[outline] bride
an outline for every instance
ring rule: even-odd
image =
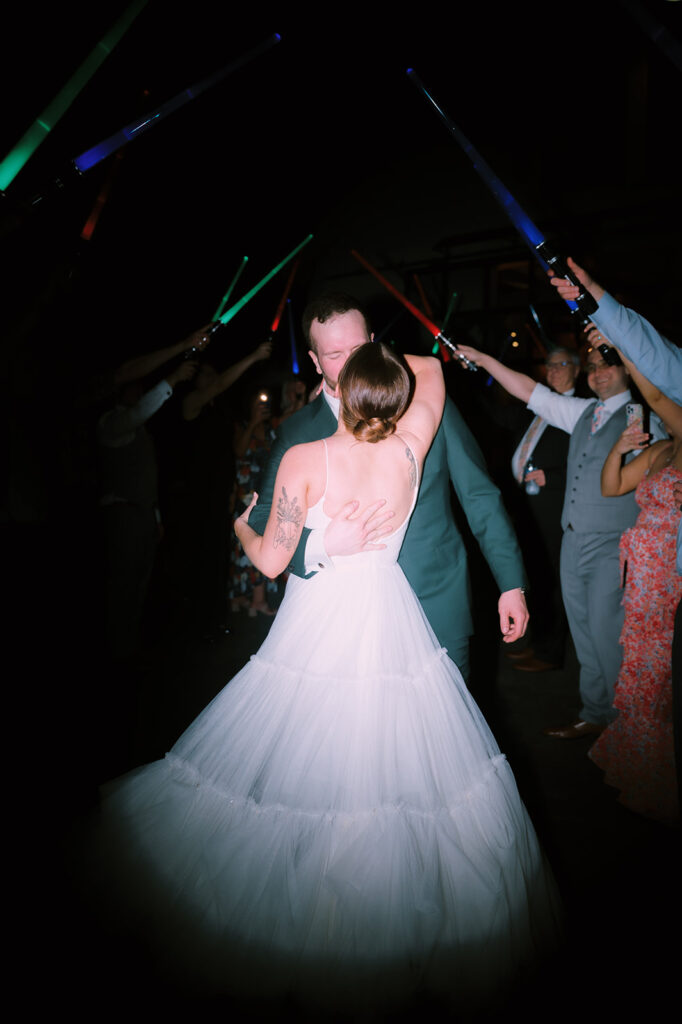
[[[315,1014],[361,1013],[423,1005],[430,998],[457,1010],[502,1005],[511,985],[528,978],[558,936],[556,890],[509,767],[455,666],[440,645],[396,560],[419,489],[420,471],[442,414],[446,390],[439,362],[431,357],[400,357],[376,342],[356,349],[338,378],[342,416],[332,438],[290,448],[279,467],[272,510],[262,538],[247,523],[257,496],[234,526],[247,554],[259,570],[274,577],[285,569],[303,526],[323,527],[352,494],[363,506],[382,494],[398,525],[379,550],[342,557],[307,581],[290,576],[284,601],[260,650],[195,720],[163,759],[136,769],[104,788],[97,831],[103,888],[129,927],[143,929],[168,984],[185,992],[226,994],[259,1006],[285,998]]]

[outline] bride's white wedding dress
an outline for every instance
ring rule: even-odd
[[[120,890],[105,885],[117,904],[132,895],[144,930],[156,929],[152,942],[190,989],[264,996],[290,992],[322,1007],[381,1005],[421,992],[434,992],[457,1005],[478,1004],[530,969],[558,932],[555,888],[509,767],[453,662],[437,641],[397,561],[409,517],[380,551],[342,558],[307,581],[291,577],[284,600],[261,648],[187,729],[164,759],[139,768],[104,787],[99,833],[105,870],[127,871]],[[325,527],[324,498],[308,513],[307,526]]]

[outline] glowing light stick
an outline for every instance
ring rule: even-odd
[[[285,303],[288,301],[288,295],[296,272],[300,263],[300,259],[294,263],[292,268],[275,316],[270,328],[271,334],[274,334],[278,329]]]
[[[227,324],[254,296],[257,292],[277,274],[280,269],[293,259],[304,246],[312,239],[313,235],[309,234],[295,249],[276,266],[258,283],[219,318],[218,323],[214,329],[217,329],[219,324]]]
[[[93,207],[85,224],[82,229],[80,237],[85,241],[90,241],[100,216],[105,205],[108,200],[113,180],[122,160],[124,154],[118,153],[101,188]]]
[[[442,325],[442,329],[444,331],[458,298],[458,294],[455,290],[450,299]],[[436,343],[432,350],[432,354],[436,354],[438,350],[438,346]]]
[[[589,292],[585,291],[576,277],[564,261],[551,248],[539,230],[470,142],[436,102],[426,89],[411,67],[406,71],[412,81],[434,108],[458,143],[469,158],[477,172],[514,225],[544,270],[551,269],[554,275],[568,279],[580,289],[580,293],[575,301],[565,300],[572,312],[581,314],[583,326],[589,322],[589,316],[597,310],[597,304]]]
[[[682,70],[682,46],[660,22],[644,9],[643,5],[632,0],[621,0],[621,4],[627,9],[633,18],[648,35],[653,42],[659,47],[676,66],[678,70]]]
[[[545,352],[542,354],[546,355],[548,350],[552,347],[551,343],[541,323],[537,313],[533,305],[529,303],[529,308],[534,321],[538,329],[538,330],[542,344],[545,348]]]
[[[215,313],[212,319],[215,321],[219,319],[225,308],[233,290],[249,258],[248,256],[244,256],[240,265],[227,291],[223,297],[218,308]]]
[[[0,164],[0,189],[7,188],[88,82],[120,40],[143,7],[146,6],[147,0],[134,0],[109,31],[96,45],[89,55],[58,94],[36,119],[20,140]]]
[[[388,281],[355,250],[351,250],[351,254],[371,273],[421,322],[437,341],[446,346],[471,370],[478,370],[477,366],[461,354],[454,343],[444,335],[439,327],[435,324]]]
[[[120,148],[158,123],[169,114],[174,112],[216,84],[238,68],[271,47],[281,39],[280,35],[275,33],[243,55],[210,76],[190,86],[148,114],[143,119],[132,122],[113,135],[76,157],[72,162],[77,171],[82,173],[90,169],[115,150]]]
[[[287,298],[288,319],[289,323],[292,370],[294,375],[298,375],[300,371],[297,353],[293,318],[291,300]]]
[[[458,300],[458,293],[456,291],[452,293],[442,325],[443,329],[445,328],[448,322]]]
[[[432,315],[432,310],[426,296],[420,279],[416,273],[412,275],[421,298],[423,308],[430,318]],[[440,349],[444,362],[448,362],[450,360],[450,356],[447,350],[436,340],[432,350],[432,354],[436,355]]]

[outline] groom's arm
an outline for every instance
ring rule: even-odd
[[[498,606],[501,630],[507,642],[517,639],[525,633],[528,621],[528,614],[523,591],[527,584],[521,551],[509,516],[504,505],[501,494],[489,475],[483,454],[472,433],[452,401],[447,401],[443,419],[446,441],[448,468],[455,492],[500,591]]]

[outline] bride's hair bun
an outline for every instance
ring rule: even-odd
[[[413,378],[403,360],[381,342],[364,344],[352,354],[339,374],[339,388],[343,421],[346,426],[360,442],[377,443],[395,432],[397,422],[409,404],[413,388]]]
[[[396,429],[396,425],[394,421],[378,417],[373,417],[369,420],[361,420],[357,422],[351,430],[356,439],[364,442],[375,443],[394,433]]]

